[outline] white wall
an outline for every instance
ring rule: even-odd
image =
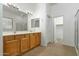
[[[64,37],[64,44],[72,46],[74,46],[74,16],[79,8],[79,4],[75,3],[70,3],[72,4],[68,3],[70,4],[66,3],[62,3],[64,4],[60,3],[60,4],[56,4],[52,6],[52,10],[51,14],[53,17],[60,16],[64,16],[63,20],[64,19],[63,23],[64,21],[64,28],[63,26],[64,30],[63,29],[64,33],[64,35],[63,33]]]
[[[54,39],[53,33],[54,35],[53,28],[53,23],[51,13],[51,5],[50,4],[46,4],[46,14],[47,12],[46,17],[46,35],[47,43],[51,42],[52,44],[53,42],[53,37]]]
[[[46,22],[46,33],[47,43],[49,43],[49,42],[53,43],[53,33],[54,35],[53,31],[53,27],[52,18],[50,17],[51,18],[47,17]]]
[[[0,3],[0,56],[3,55],[3,45],[2,34],[2,19],[1,21],[2,15],[2,5]]]

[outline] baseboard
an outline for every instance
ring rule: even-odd
[[[64,42],[61,44],[69,46],[74,47],[74,44],[68,42]]]
[[[78,51],[75,45],[75,50],[78,57],[79,55]]]
[[[63,43],[63,44],[69,46],[74,47],[75,51],[77,56],[79,56],[78,50],[77,49],[75,45],[70,43],[64,42]]]
[[[77,48],[76,47],[75,45],[75,50],[77,54],[77,56],[79,56],[79,52]],[[78,46],[79,46],[79,45],[78,44]]]
[[[42,47],[46,47],[48,45],[46,44],[41,44]]]

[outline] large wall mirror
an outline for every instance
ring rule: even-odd
[[[28,30],[27,26],[27,22],[20,22],[19,19],[16,23],[16,31],[27,31]]]
[[[12,32],[13,30],[13,32],[22,31],[27,31],[28,30],[27,25],[27,21],[23,19],[20,20],[16,19],[14,19],[5,17],[2,19],[3,31],[4,32]],[[14,30],[14,29],[15,29],[16,30]]]
[[[2,22],[3,28],[3,32],[13,31],[13,19],[5,17],[3,19],[2,17]]]
[[[28,26],[27,25],[28,19],[27,15],[24,17],[19,17],[19,19],[15,19],[16,31],[28,31]]]
[[[19,10],[15,11],[17,10],[12,10],[12,9],[6,6],[6,7],[3,8],[4,13],[3,14],[3,20],[2,18],[3,22],[3,30],[4,32],[7,31],[5,32],[10,31],[16,32],[19,31],[27,31],[28,30],[27,23],[28,19],[28,15],[25,13]],[[14,12],[14,13],[13,14],[13,12]]]

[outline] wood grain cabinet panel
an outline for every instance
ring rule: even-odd
[[[3,44],[5,45],[4,48],[5,46],[4,51],[4,55],[18,55],[19,53],[19,44],[18,40],[11,40],[13,41],[8,41],[5,43]]]
[[[21,41],[21,53],[25,52],[29,50],[29,38],[22,38]]]
[[[25,37],[21,39],[21,53],[25,52],[29,50],[29,34],[25,34],[24,36]]]
[[[40,45],[41,39],[41,33],[32,33],[28,34],[19,34],[15,35],[5,36],[3,38],[3,44],[4,42],[3,47],[3,51],[4,55],[10,55],[8,56],[12,55],[10,56],[15,55],[20,55],[25,52],[31,49],[32,48],[36,47],[36,46]]]
[[[23,40],[24,36],[24,34],[18,34],[16,35],[15,36],[15,40],[18,40],[19,42],[19,53],[21,56],[21,41]],[[23,42],[23,44],[24,44],[24,43]]]
[[[30,48],[33,48],[37,46],[38,45],[40,45],[41,40],[40,42],[41,38],[41,33],[31,33],[30,36]]]
[[[24,38],[24,34],[19,34],[21,35],[15,35],[15,40],[19,40],[23,38]]]
[[[36,43],[35,41],[35,37],[34,33],[31,33],[30,36],[30,48],[34,48]]]
[[[41,33],[35,33],[35,36],[36,40],[35,38],[36,42],[36,46],[39,45],[40,45],[41,39]]]
[[[11,35],[7,36],[3,36],[3,37],[4,41],[3,39],[4,42],[14,40],[14,35]]]
[[[29,34],[25,34],[25,38],[29,38],[31,36]]]

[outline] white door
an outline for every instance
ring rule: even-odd
[[[63,41],[63,16],[59,16],[61,17],[54,17],[54,42],[57,43],[62,43]]]

